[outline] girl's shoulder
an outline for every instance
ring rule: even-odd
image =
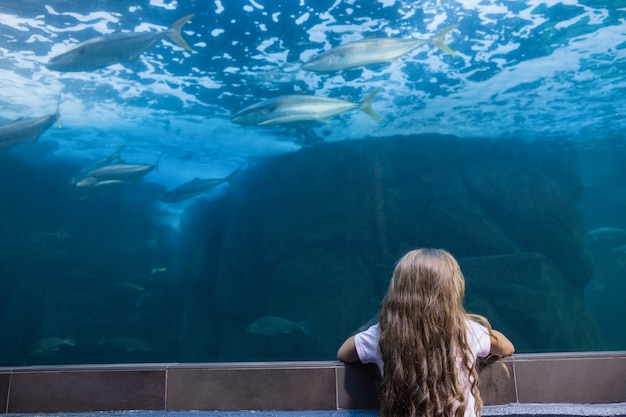
[[[466,319],[467,329],[467,342],[474,354],[479,357],[484,357],[488,356],[490,350],[491,344],[489,333],[489,330],[485,326],[478,322],[470,319]]]

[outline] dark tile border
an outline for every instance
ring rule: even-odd
[[[543,356],[518,358],[515,362],[515,371],[517,383],[518,401],[522,403],[612,403],[626,401],[626,356],[622,355],[582,356],[578,357],[574,356],[564,355],[562,356]]]
[[[10,373],[0,372],[0,413],[6,413],[7,411],[8,399],[9,393],[10,377]]]
[[[166,409],[174,411],[191,410],[327,410],[336,408],[336,400],[335,379],[336,371],[334,367],[258,368],[215,368],[211,369],[199,368],[173,368],[168,371],[168,384]]]
[[[9,397],[7,412],[12,413],[62,412],[72,412],[141,409],[142,410],[163,410],[165,405],[166,370],[111,370],[107,369],[81,370],[56,370],[52,371],[17,371],[11,374]]]
[[[368,365],[356,365],[344,366],[339,365],[337,368],[337,409],[373,409],[378,407],[377,386],[379,382],[379,378],[377,366],[372,364]]]
[[[486,362],[479,367],[479,388],[484,405],[498,405],[518,402],[517,400],[514,363],[512,358],[507,358],[503,360]]]
[[[0,413],[70,412],[134,410],[310,410],[373,409],[377,407],[376,389],[378,378],[375,366],[363,365],[345,365],[338,362],[272,362],[274,363],[134,364],[51,366],[0,368]],[[479,384],[485,405],[520,403],[626,403],[626,351],[550,354],[522,354],[497,362],[486,363],[481,366]]]

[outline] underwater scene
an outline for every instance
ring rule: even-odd
[[[460,262],[466,281],[466,310],[484,315],[514,342],[518,353],[626,350],[626,5],[623,1],[571,0],[296,0],[279,2],[264,0],[3,0],[0,11],[0,366],[95,363],[333,360],[344,338],[374,322],[396,261],[407,251],[419,247],[447,248]]]

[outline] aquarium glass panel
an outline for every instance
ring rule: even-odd
[[[515,343],[517,353],[625,350],[626,340],[626,9],[622,1],[570,0],[469,1],[351,0],[220,0],[38,1],[2,0],[0,12],[0,367],[45,364],[333,360],[344,339],[377,321],[377,312],[397,261],[408,250],[423,247],[445,248],[458,259],[466,280],[466,311],[481,314]]]

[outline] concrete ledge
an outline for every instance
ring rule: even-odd
[[[626,416],[626,402],[621,403],[601,404],[535,404],[510,404],[484,407],[482,415],[485,417],[495,416],[522,417],[530,416],[553,417],[579,416],[592,417],[619,417]]]
[[[0,413],[76,412],[134,410],[172,411],[209,410],[374,410],[378,406],[376,396],[377,370],[373,365],[347,365],[337,362],[272,362],[268,363],[136,364],[49,366],[0,368]],[[626,403],[626,351],[556,354],[519,354],[500,362],[484,363],[480,370],[480,387],[485,406],[516,405],[535,403],[587,404],[592,403]],[[526,415],[519,409],[501,408],[496,415]]]

